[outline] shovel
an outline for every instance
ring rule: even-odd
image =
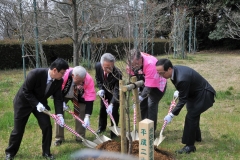
[[[164,121],[164,123],[160,132],[159,138],[156,138],[154,142],[154,145],[159,146],[162,141],[167,137],[163,136],[163,132],[167,124],[167,121]],[[172,102],[171,103],[168,113],[170,113],[176,105],[175,101],[177,100],[178,96],[179,95],[176,96],[175,94],[176,90],[174,93],[174,98]]]
[[[100,136],[90,127],[89,126],[87,127],[86,128],[93,133],[96,137],[96,138],[93,142],[97,144],[100,144],[105,142],[111,140],[111,139],[105,136],[104,135]],[[83,124],[84,124],[84,121],[74,114],[74,112],[68,111],[68,113],[69,113],[77,120]]]
[[[90,148],[94,148],[98,145],[95,143],[85,139],[75,131],[68,126],[69,125],[64,124],[64,128],[65,128],[69,131],[71,132],[76,136],[82,139],[83,145],[84,145]],[[56,115],[52,114],[47,110],[46,109],[43,111],[46,115],[47,114],[54,119],[56,123],[60,125],[58,117]]]
[[[134,128],[132,132],[131,131],[132,140],[135,141],[135,140],[139,140],[138,133],[136,129],[136,107],[134,104],[134,127],[133,125]]]
[[[119,127],[117,127],[114,119],[111,113],[108,113],[108,115],[109,115],[112,122],[113,122],[113,126],[110,126],[109,128],[115,135],[120,136],[120,134],[121,132]],[[102,97],[99,95],[99,96],[102,100],[106,108],[108,108],[108,104],[107,100],[106,100]]]
[[[136,129],[136,108],[135,104],[133,104],[134,114],[134,122],[133,131],[131,132],[131,136],[133,141],[138,140],[139,140],[138,133]]]

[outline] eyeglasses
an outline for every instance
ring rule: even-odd
[[[162,76],[167,72],[165,71],[163,72],[158,72],[159,75]]]
[[[65,73],[65,71],[61,71],[57,72],[60,73],[62,75],[66,74]]]
[[[113,68],[114,67],[102,67],[105,72],[110,73],[112,72]]]
[[[105,62],[102,64],[102,68],[104,72],[111,73],[112,72],[114,67],[114,63],[112,62]]]

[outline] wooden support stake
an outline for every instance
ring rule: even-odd
[[[126,129],[126,123],[125,106],[125,95],[123,91],[122,90],[123,86],[125,85],[125,81],[124,80],[120,80],[119,83],[119,98],[120,108],[119,106],[120,110],[120,119],[121,125],[120,123],[121,135],[121,153],[122,153],[126,154],[127,152],[127,146]]]
[[[144,81],[142,80],[138,81],[136,81],[134,86],[134,84],[131,84],[123,86],[122,91],[125,92],[126,92],[135,88],[135,85],[138,87],[142,86],[144,83]]]

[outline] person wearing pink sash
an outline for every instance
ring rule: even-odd
[[[90,116],[92,113],[93,107],[93,103],[96,98],[96,94],[94,86],[94,80],[86,70],[83,66],[78,66],[73,68],[69,68],[66,72],[63,77],[62,90],[62,94],[64,98],[64,104],[63,102],[64,110],[68,109],[68,108],[66,104],[70,99],[74,104],[74,87],[76,91],[77,89],[77,95],[76,102],[77,100],[76,106],[74,106],[74,112],[77,116],[83,120],[84,120],[84,125],[82,125],[79,121],[75,120],[75,131],[83,137],[85,137],[85,127],[90,126]],[[56,132],[55,141],[54,145],[58,146],[61,145],[61,144],[64,139],[64,129],[60,127],[56,123]],[[80,138],[76,137],[76,142],[82,142]]]
[[[129,64],[127,71],[131,76],[136,76],[138,80],[143,80],[144,82],[144,86],[139,88],[140,93],[139,96],[141,115],[142,119],[148,118],[149,119],[154,121],[154,132],[156,129],[157,125],[158,105],[165,92],[167,84],[167,80],[159,75],[156,70],[156,67],[155,67],[157,60],[155,57],[146,53],[140,52],[139,50],[133,49],[130,51]]]

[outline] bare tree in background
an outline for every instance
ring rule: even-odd
[[[186,19],[186,15],[187,13],[186,8],[185,8],[177,7],[179,8],[175,8],[174,15],[174,22],[172,28],[171,34],[170,35],[171,45],[170,45],[173,49],[174,52],[173,55],[174,58],[186,58],[185,51],[185,39],[184,41],[185,32],[187,24]]]
[[[84,40],[87,40],[95,33],[108,30],[113,27],[116,22],[114,22],[114,16],[111,15],[116,6],[120,1],[114,1],[114,2],[102,0],[103,1],[90,1],[84,0],[80,1],[74,0],[66,0],[62,1],[52,0],[51,1],[57,3],[51,13],[51,24],[49,21],[51,33],[51,38],[56,37],[70,37],[73,42],[73,65],[79,65],[79,53],[81,49],[81,45]]]
[[[235,4],[237,8],[237,10],[231,12],[231,9],[227,11],[224,11],[225,16],[228,22],[227,25],[227,29],[225,33],[227,37],[234,39],[236,39],[240,40],[240,6],[239,4]]]
[[[12,1],[10,2],[6,0],[2,0],[0,3],[0,24],[1,22],[0,29],[0,39],[6,38],[13,39],[19,38],[19,30],[17,26],[17,20],[16,22],[17,17],[15,16],[17,16],[14,11],[15,10],[16,2],[17,1]]]

